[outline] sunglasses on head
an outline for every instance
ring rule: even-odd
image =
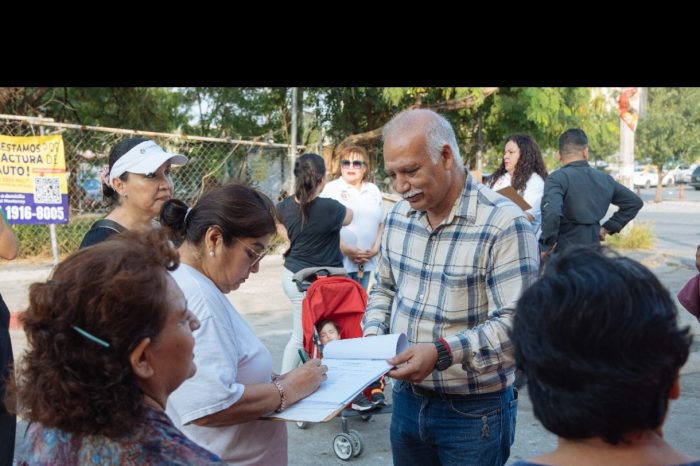
[[[348,168],[352,165],[353,168],[358,168],[356,169],[362,168],[363,164],[364,166],[364,161],[360,160],[352,160],[354,161],[346,160],[341,160],[340,163],[342,168]]]

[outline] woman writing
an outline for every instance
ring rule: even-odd
[[[511,186],[518,192],[531,207],[525,213],[532,225],[537,237],[541,235],[541,210],[540,206],[544,188],[544,180],[547,176],[547,171],[538,144],[526,134],[515,134],[508,137],[506,141],[502,163],[491,177],[489,185],[495,191]]]
[[[103,189],[104,197],[114,208],[105,218],[94,223],[84,237],[80,245],[81,249],[105,240],[108,236],[128,230],[135,231],[147,231],[155,226],[154,220],[158,215],[164,202],[172,198],[174,187],[171,177],[171,164],[182,165],[187,164],[187,157],[166,152],[153,141],[142,138],[131,138],[120,142],[112,150],[109,157],[109,172],[103,179]]]
[[[153,231],[145,235],[132,232],[75,253],[59,264],[47,282],[33,284],[30,289],[28,310],[21,317],[29,344],[29,350],[21,362],[17,377],[17,394],[19,413],[30,422],[25,438],[19,464],[36,465],[118,464],[127,465],[155,464],[202,465],[218,462],[217,456],[196,445],[175,428],[164,411],[169,394],[196,371],[193,356],[194,339],[191,332],[200,324],[188,309],[184,296],[168,272],[178,266],[178,255],[161,232]]]
[[[289,249],[285,254],[284,270],[282,280],[283,288],[292,303],[292,335],[283,353],[282,368],[283,373],[296,367],[300,361],[296,351],[302,348],[303,331],[302,326],[302,302],[304,294],[298,290],[293,280],[293,275],[304,268],[313,267],[344,267],[340,245],[340,228],[349,225],[353,217],[352,211],[333,199],[319,198],[327,179],[325,164],[322,157],[308,152],[297,159],[294,169],[295,181],[295,194],[280,202],[277,207],[281,222],[277,231],[291,243]]]
[[[197,374],[176,390],[170,398],[167,411],[176,424],[194,441],[219,455],[230,464],[245,465],[287,465],[287,432],[285,423],[257,420],[263,415],[282,410],[316,390],[326,375],[327,366],[321,366],[319,360],[310,361],[303,366],[273,379],[271,354],[227,298],[225,294],[237,289],[252,273],[256,273],[275,228],[274,206],[265,195],[249,187],[233,184],[220,187],[207,193],[190,209],[178,199],[165,202],[160,218],[161,224],[169,229],[173,240],[179,247],[181,266],[171,274],[184,293],[190,308],[202,324],[195,333]]]

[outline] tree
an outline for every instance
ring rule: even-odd
[[[661,202],[663,171],[663,164],[678,161],[692,162],[700,152],[700,88],[650,88],[648,95],[648,104],[646,116],[640,120],[637,128],[635,145],[637,149],[637,154],[649,160],[651,164],[656,166],[659,176],[657,186],[655,201]]]
[[[183,108],[189,112],[190,121],[183,127],[183,131],[192,134],[215,137],[228,137],[236,139],[271,138],[278,142],[289,142],[289,123],[291,119],[287,94],[287,88],[213,87],[182,88],[180,91],[184,97]]]
[[[557,148],[559,135],[568,128],[578,127],[584,130],[589,138],[592,158],[605,158],[615,150],[619,136],[616,111],[607,103],[605,95],[592,92],[592,88],[500,88],[493,99],[485,101],[485,145],[491,148],[502,148],[503,141],[512,133],[526,133],[536,140],[543,150]],[[498,153],[498,163],[500,163],[500,153]]]
[[[186,121],[185,112],[180,109],[183,99],[181,94],[169,88],[151,88],[137,87],[45,88],[15,87],[13,88],[0,88],[0,113],[28,116],[40,116],[49,117],[61,122],[89,125],[166,132],[173,131]]]

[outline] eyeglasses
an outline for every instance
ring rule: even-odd
[[[354,161],[346,160],[341,160],[340,163],[342,168],[349,168],[352,164],[352,167],[357,169],[362,168],[365,162],[361,160],[352,160]]]
[[[249,246],[244,242],[238,238],[236,236],[234,239],[239,242],[243,244],[243,245],[255,258],[253,261],[250,265],[251,268],[255,266],[257,264],[264,258],[268,251],[269,250],[265,250],[261,253],[258,252],[254,249]]]

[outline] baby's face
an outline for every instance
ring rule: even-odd
[[[320,340],[321,344],[325,346],[328,342],[340,339],[340,335],[336,327],[331,323],[326,323],[321,329],[319,333]]]

